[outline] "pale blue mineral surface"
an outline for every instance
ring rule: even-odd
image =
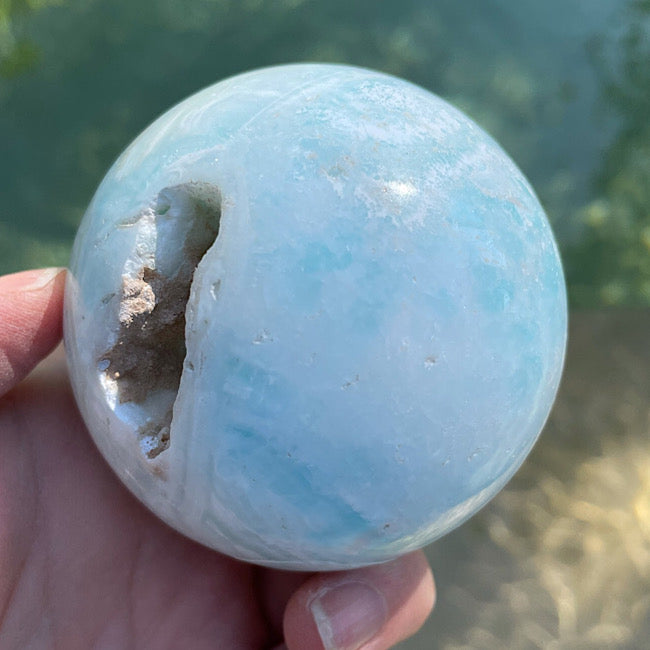
[[[100,450],[128,487],[160,517],[195,540],[237,557],[264,565],[300,569],[330,569],[376,563],[422,546],[464,521],[500,490],[528,454],[547,417],[560,380],[567,326],[565,287],[558,253],[549,224],[528,182],[499,146],[469,119],[437,96],[397,78],[346,66],[304,64],[258,70],[220,82],[185,100],[158,119],[128,147],[105,177],[86,213],[75,244],[66,296],[65,339],[74,389],[85,421]]]

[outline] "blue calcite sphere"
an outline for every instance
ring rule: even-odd
[[[526,179],[497,144],[468,118],[435,95],[395,77],[347,66],[302,64],[263,69],[227,79],[192,96],[160,117],[127,148],[105,177],[89,207],[76,239],[66,295],[65,337],[72,383],[80,409],[98,448],[131,491],[166,522],[203,544],[250,562],[291,569],[334,569],[380,562],[424,545],[465,521],[501,489],[528,454],[547,417],[560,380],[567,326],[565,287],[558,252],[546,217]]]

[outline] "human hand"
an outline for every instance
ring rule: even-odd
[[[183,537],[155,518],[122,486],[96,451],[73,402],[62,357],[17,385],[60,341],[64,271],[49,269],[0,277],[0,646],[3,650],[60,648],[64,650],[166,650],[259,650],[272,648],[294,650],[383,650],[415,633],[432,609],[435,594],[432,574],[420,551],[376,567],[331,573],[311,574],[279,571],[252,566],[211,551]]]

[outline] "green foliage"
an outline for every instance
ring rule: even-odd
[[[22,74],[35,66],[39,57],[38,48],[31,42],[24,40],[17,40],[5,56],[0,59],[0,77],[8,79]]]
[[[609,8],[618,7],[623,27],[594,4],[587,15],[562,1],[513,3],[508,0],[389,0],[275,0],[0,0],[0,139],[3,143],[0,173],[0,237],[12,240],[0,243],[0,272],[53,260],[64,264],[75,229],[93,191],[113,159],[154,117],[195,90],[245,69],[293,61],[337,61],[377,68],[409,79],[449,99],[491,132],[526,173],[539,194],[559,238],[573,306],[650,304],[650,66],[650,0],[616,0]],[[589,35],[600,34],[591,62],[584,53]]]
[[[30,13],[48,6],[63,4],[64,0],[0,0],[0,78],[10,79],[33,69],[39,60],[39,49],[35,43],[21,35],[25,23]]]
[[[595,196],[578,214],[586,228],[578,243],[567,248],[567,273],[574,303],[580,305],[650,305],[650,15],[650,1],[632,3],[627,17],[628,25],[616,44],[602,43],[596,52],[595,62],[600,73],[604,100],[607,107],[615,113],[619,126],[617,135],[606,151],[594,182]]]

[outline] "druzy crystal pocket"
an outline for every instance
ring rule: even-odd
[[[479,509],[505,484],[526,456],[546,420],[560,379],[566,336],[566,296],[558,253],[546,217],[526,179],[494,141],[465,116],[433,94],[394,77],[352,67],[309,64],[263,69],[222,81],[182,102],[158,119],[127,148],[105,177],[86,213],[74,247],[66,295],[65,338],[72,381],[79,407],[97,446],[126,485],[161,518],[190,537],[235,557],[270,566],[300,569],[333,569],[383,561],[421,546],[449,531]]]

